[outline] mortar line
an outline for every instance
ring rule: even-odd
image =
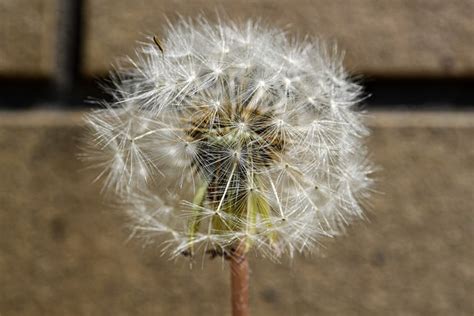
[[[81,67],[82,25],[82,0],[62,0],[58,2],[58,18],[57,27],[56,50],[56,67],[54,75],[53,95],[54,93],[58,107],[67,107],[70,100],[72,100],[75,93]]]

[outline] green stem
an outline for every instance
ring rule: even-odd
[[[194,252],[194,244],[193,242],[196,234],[199,229],[200,224],[202,217],[200,208],[203,207],[207,191],[208,186],[207,182],[205,182],[199,186],[193,200],[193,216],[188,225],[188,229],[189,241],[190,246],[189,249],[192,255]]]
[[[255,234],[256,230],[256,222],[258,210],[258,193],[253,190],[249,194],[247,198],[247,202],[246,225],[246,235],[251,236]],[[247,252],[250,248],[252,244],[252,239],[247,237],[245,240],[244,252]]]

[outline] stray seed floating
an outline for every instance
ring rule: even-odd
[[[153,36],[153,40],[156,45],[162,53],[163,55],[164,53],[164,51],[163,46],[159,40],[156,36]]]

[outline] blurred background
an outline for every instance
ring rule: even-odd
[[[105,79],[112,63],[127,54],[147,35],[160,34],[167,18],[174,20],[177,12],[185,16],[194,16],[200,12],[212,15],[216,7],[233,19],[257,17],[299,35],[310,34],[337,44],[346,53],[345,66],[363,84],[369,97],[364,104],[370,115],[368,122],[373,132],[368,142],[375,161],[379,166],[377,190],[367,220],[352,225],[345,236],[323,242],[322,256],[300,257],[279,264],[252,257],[251,303],[253,315],[474,315],[474,112],[474,0],[248,0],[219,1],[207,0],[0,0],[0,315],[229,315],[228,268],[218,260],[195,265],[191,271],[186,260],[171,261],[161,256],[158,245],[143,246],[139,241],[127,241],[129,233],[122,215],[108,206],[100,195],[100,185],[92,183],[93,175],[76,159],[83,134],[81,115],[91,107],[87,99],[104,97],[97,84],[98,80]]]

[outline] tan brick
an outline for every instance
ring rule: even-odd
[[[347,66],[352,72],[370,75],[393,76],[461,76],[474,74],[474,24],[472,20],[474,13],[474,2],[470,0],[395,0],[391,1],[369,0],[295,0],[291,1],[275,0],[246,1],[242,0],[225,1],[205,0],[186,1],[182,0],[145,0],[132,2],[124,0],[86,0],[85,61],[84,72],[89,75],[106,71],[115,57],[132,53],[135,41],[144,39],[144,34],[152,34],[159,31],[164,22],[163,15],[172,15],[177,11],[186,16],[192,16],[201,10],[210,13],[216,5],[223,9],[232,17],[262,16],[265,20],[278,25],[292,24],[295,31],[318,35],[327,40],[336,40],[343,49],[347,51]]]
[[[56,28],[56,0],[0,0],[0,76],[14,77],[18,76],[37,77],[49,76],[53,72]]]
[[[474,115],[470,113],[376,113],[371,122],[373,133],[369,146],[382,170],[378,174],[378,190],[382,192],[374,200],[368,221],[352,225],[346,235],[324,243],[324,258],[309,258],[297,257],[291,265],[285,260],[281,265],[252,257],[252,315],[472,315],[474,311],[473,295],[474,255],[472,247],[474,214],[472,210],[474,184],[471,179],[474,168]],[[76,158],[83,130],[79,125],[80,114],[50,113],[0,113],[0,148],[8,148],[0,152],[0,315],[229,315],[228,292],[228,272],[219,261],[205,261],[203,269],[199,260],[191,271],[185,261],[172,262],[161,256],[155,244],[145,248],[137,241],[126,243],[128,233],[122,216],[108,208],[99,195],[99,185],[91,185],[92,176]]]

